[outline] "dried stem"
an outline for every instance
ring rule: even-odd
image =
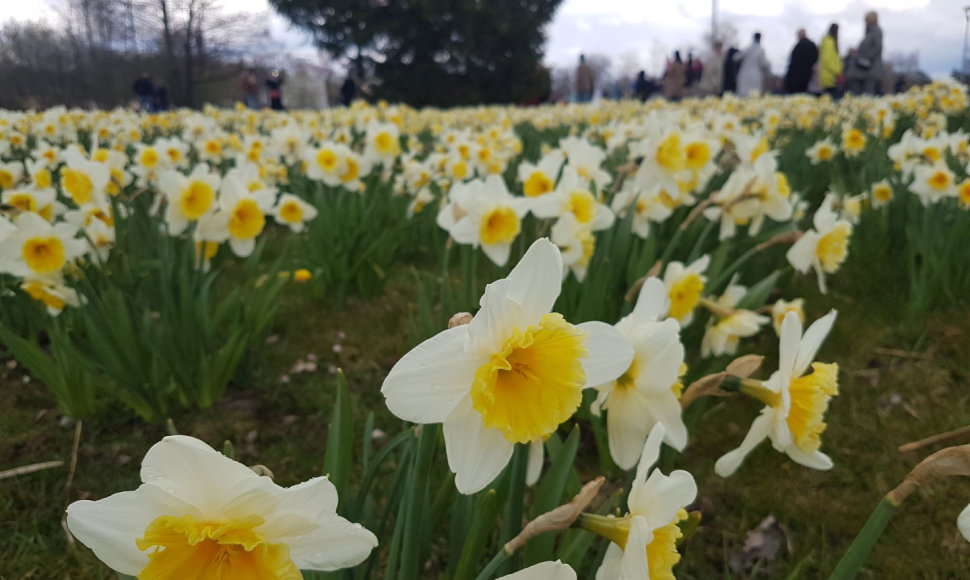
[[[931,445],[950,439],[966,435],[970,435],[970,425],[941,433],[913,442],[902,445],[897,449],[901,453],[905,453],[917,450],[923,447]]]

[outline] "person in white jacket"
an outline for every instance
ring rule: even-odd
[[[743,97],[749,96],[755,93],[759,93],[764,89],[765,71],[769,70],[769,64],[764,51],[760,44],[761,38],[760,32],[756,32],[753,37],[753,42],[747,49],[735,55],[735,59],[740,63],[737,82],[738,94]]]

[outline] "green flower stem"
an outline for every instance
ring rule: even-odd
[[[505,509],[505,516],[502,528],[501,541],[503,545],[518,535],[522,528],[524,509],[525,481],[528,463],[528,444],[518,444],[515,449],[510,465],[508,494]],[[502,572],[509,573],[504,568]]]
[[[417,441],[417,451],[402,510],[405,515],[403,543],[401,555],[400,580],[416,580],[419,576],[420,558],[426,553],[427,543],[426,523],[422,508],[426,506],[429,483],[429,468],[440,430],[440,425],[423,425]]]
[[[831,575],[829,580],[850,580],[856,577],[869,555],[872,549],[882,534],[887,524],[898,508],[898,504],[893,503],[887,495],[880,502],[873,511],[864,526],[855,538]]]
[[[462,547],[462,551],[453,580],[466,580],[472,577],[473,571],[478,565],[494,525],[499,506],[498,494],[495,490],[491,489],[480,495],[469,532]]]
[[[509,556],[503,548],[499,550],[493,558],[476,578],[475,580],[489,580],[504,563],[508,560]]]

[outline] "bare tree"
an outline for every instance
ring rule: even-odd
[[[0,30],[0,77],[5,79],[4,90],[0,92],[0,107],[47,106],[58,104],[111,107],[131,102],[131,82],[143,72],[154,76],[157,83],[166,85],[173,104],[196,106],[207,100],[229,101],[229,81],[238,75],[241,57],[265,29],[257,15],[224,14],[217,0],[59,0],[54,23],[9,23]]]

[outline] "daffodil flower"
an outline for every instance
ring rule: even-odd
[[[924,207],[940,202],[944,198],[957,196],[956,177],[944,160],[931,165],[921,164],[913,170],[914,179],[910,187],[911,191],[916,194]]]
[[[813,362],[815,355],[834,324],[836,312],[832,311],[812,324],[802,335],[802,324],[797,312],[788,312],[782,324],[780,339],[779,369],[764,382],[748,379],[741,380],[741,392],[757,398],[766,404],[738,448],[724,455],[716,462],[715,470],[718,475],[725,477],[732,475],[738,468],[747,454],[766,438],[770,439],[775,449],[786,454],[797,463],[814,469],[825,470],[831,468],[833,464],[830,458],[819,450],[821,443],[820,437],[825,428],[824,415],[831,397],[838,394],[838,366],[834,363],[829,364]],[[812,373],[805,374],[811,364]]]
[[[228,241],[234,253],[241,257],[249,256],[255,248],[255,240],[263,231],[266,221],[266,214],[271,211],[275,198],[275,190],[269,189],[250,191],[237,179],[226,178],[222,182],[218,203],[219,210],[206,215],[199,219],[197,235],[201,240],[215,242]]]
[[[838,217],[833,208],[835,196],[831,194],[825,199],[813,217],[814,229],[803,234],[793,245],[786,254],[789,263],[799,272],[806,273],[810,268],[815,270],[818,280],[820,291],[827,294],[826,275],[836,273],[847,258],[849,241],[853,229],[851,223]]]
[[[67,507],[67,524],[72,534],[113,570],[145,580],[185,578],[258,578],[268,580],[299,580],[302,576],[299,569],[336,570],[361,563],[378,543],[376,537],[367,530],[336,515],[337,491],[327,477],[318,477],[289,488],[282,488],[269,479],[226,457],[199,440],[184,436],[170,436],[153,446],[142,461],[141,484],[136,490],[119,493],[97,501],[80,500]]]
[[[14,223],[16,231],[4,226],[6,238],[0,242],[0,270],[18,276],[26,278],[44,277],[59,274],[66,265],[85,253],[86,247],[84,240],[77,238],[78,226],[69,223],[61,222],[53,225],[36,213],[28,212],[19,215]]]
[[[582,514],[580,526],[611,540],[602,564],[596,574],[596,580],[666,580],[674,578],[672,569],[681,559],[675,542],[683,536],[678,523],[688,517],[685,507],[695,499],[698,490],[692,474],[682,470],[673,471],[668,477],[658,470],[649,471],[658,460],[664,433],[663,424],[657,424],[651,431],[644,445],[628,500],[629,513],[622,517]]]
[[[190,222],[194,222],[214,211],[216,207],[217,195],[221,181],[219,175],[210,171],[208,165],[203,163],[197,165],[188,176],[174,170],[164,170],[159,173],[159,188],[166,197],[167,201],[165,220],[172,235],[179,235],[184,231]]]
[[[741,338],[751,337],[759,332],[762,325],[771,321],[768,317],[746,309],[736,308],[741,299],[746,295],[748,289],[744,286],[731,283],[717,300],[701,299],[701,303],[713,314],[705,331],[701,346],[701,354],[702,358],[736,353]]]
[[[459,208],[465,212],[461,218],[454,221],[449,231],[456,242],[482,248],[483,252],[498,266],[504,266],[508,260],[512,243],[521,232],[521,220],[528,211],[527,202],[524,198],[513,197],[508,191],[502,177],[491,175],[483,181],[474,181],[464,186],[466,193],[456,197],[461,200]],[[439,213],[439,223],[444,223]]]
[[[680,262],[670,262],[665,269],[663,281],[668,293],[670,306],[668,315],[679,322],[684,328],[692,322],[694,310],[700,301],[707,279],[703,274],[710,262],[710,258],[707,254],[696,260],[686,267]]]
[[[588,180],[582,180],[572,168],[567,166],[563,171],[560,181],[555,190],[547,195],[543,195],[531,201],[530,210],[536,216],[542,218],[559,218],[567,214],[572,214],[577,221],[593,231],[600,231],[608,228],[613,225],[615,218],[614,214],[606,205],[599,203],[588,187]]]
[[[553,191],[561,168],[565,159],[561,151],[553,150],[542,157],[537,164],[522,162],[518,167],[518,179],[522,182],[524,196],[531,198],[537,198]]]
[[[273,214],[276,221],[281,224],[287,226],[295,233],[301,232],[306,228],[306,223],[314,219],[318,214],[317,209],[293,194],[285,193],[280,196],[279,202],[273,209]]]
[[[565,264],[580,283],[584,280],[588,266],[594,254],[596,238],[588,225],[578,222],[573,214],[565,212],[556,222],[550,231],[550,239],[559,247]],[[563,276],[567,274],[566,269]]]
[[[535,241],[507,278],[489,284],[481,300],[481,308],[470,324],[453,327],[421,343],[396,363],[381,388],[391,413],[414,423],[442,423],[448,460],[459,492],[468,494],[480,491],[500,473],[511,457],[516,443],[529,443],[549,436],[580,407],[583,388],[612,381],[629,367],[633,351],[615,329],[599,321],[573,325],[551,310],[560,290],[563,265],[559,250],[546,238]]]
[[[682,450],[687,444],[687,430],[682,418],[678,395],[675,389],[684,360],[684,348],[680,341],[680,325],[673,319],[660,320],[667,307],[666,291],[662,282],[656,278],[648,278],[642,287],[634,310],[614,326],[629,343],[634,354],[630,367],[616,380],[596,387],[599,393],[591,408],[595,415],[607,409],[607,425],[610,453],[615,463],[623,469],[632,469],[640,457],[646,438],[655,424],[663,424],[665,428],[665,441],[677,450]]]

